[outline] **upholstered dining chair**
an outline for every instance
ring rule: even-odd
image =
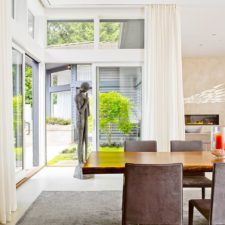
[[[215,165],[214,163],[213,175],[212,188],[211,195],[211,199],[200,199],[190,200],[189,203],[189,225],[193,225],[193,211],[194,207],[209,221],[209,225],[219,225],[225,224],[225,171],[225,163],[216,163]]]
[[[142,141],[126,140],[124,144],[124,151],[127,152],[156,152],[157,150],[157,142],[154,140]]]
[[[184,173],[183,182],[183,187],[186,188],[201,188],[202,190],[202,199],[205,199],[205,188],[210,187],[211,187],[212,183],[211,180],[206,177],[204,172],[196,172],[192,173],[190,172],[186,172]],[[174,140],[170,142],[171,152],[175,152],[194,151],[202,151],[203,149],[202,141],[195,140],[193,141],[182,141]]]
[[[122,220],[122,225],[135,224],[153,224],[182,225],[182,173],[183,170],[181,162],[177,164],[126,164],[125,169],[123,195]]]

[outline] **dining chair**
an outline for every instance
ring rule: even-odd
[[[150,225],[154,224],[181,225],[182,223],[182,173],[183,169],[181,163],[173,164],[133,164],[127,163],[125,166],[123,194],[122,217],[122,225],[135,224],[146,224]]]
[[[124,151],[127,152],[157,152],[157,142],[154,140],[142,141],[126,140],[124,144]]]
[[[211,199],[197,199],[193,200],[193,199],[189,201],[189,225],[193,225],[193,215],[194,207],[208,220],[209,224],[210,225],[219,225],[225,224],[225,171],[225,163],[217,163],[215,164],[214,165],[213,173],[212,188],[211,195]]]
[[[205,188],[210,187],[211,187],[212,183],[212,181],[206,177],[204,172],[186,172],[184,173],[183,182],[183,187],[186,188],[201,188],[202,192],[202,199],[205,199]],[[170,142],[171,152],[176,152],[195,151],[203,151],[203,146],[202,141],[195,140],[193,141],[183,141],[173,140]]]

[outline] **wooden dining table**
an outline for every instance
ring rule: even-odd
[[[126,163],[145,164],[160,164],[179,163],[183,163],[183,170],[187,172],[187,171],[198,172],[211,172],[213,169],[213,164],[217,162],[225,162],[225,159],[217,158],[212,155],[210,151],[205,151],[179,152],[105,152],[98,151],[90,153],[86,163],[83,166],[83,174],[109,174],[124,173],[125,165]]]

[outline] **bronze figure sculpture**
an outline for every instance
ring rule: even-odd
[[[78,145],[77,149],[78,159],[78,164],[75,169],[75,172],[74,177],[82,179],[83,177],[82,169],[83,163],[87,160],[88,142],[88,116],[90,115],[89,102],[88,94],[87,92],[90,88],[89,83],[85,82],[83,82],[80,87],[79,93],[75,96],[76,109],[77,113],[76,120],[76,126],[78,137]]]

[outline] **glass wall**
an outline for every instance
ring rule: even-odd
[[[71,100],[72,102],[71,89],[71,71],[70,66],[63,65],[59,68],[54,68],[47,71],[48,81],[47,83],[46,104],[47,113],[46,118],[47,149],[47,164],[51,166],[60,166],[74,164],[74,156],[72,147],[73,141],[73,134]]]
[[[75,64],[77,65],[61,65],[61,67],[54,67],[54,65],[45,65],[51,67],[51,69],[47,70],[46,95],[46,110],[47,114],[46,116],[47,150],[47,164],[50,166],[74,166],[77,159],[77,151],[78,135],[76,128],[76,122],[77,114],[76,110],[75,97],[79,90],[81,83],[85,81],[91,83],[92,76],[91,75],[91,65]],[[91,151],[93,147],[92,142],[92,135],[93,129],[92,122],[93,118],[92,113],[92,90],[89,90],[88,92],[90,108],[90,114],[88,121],[88,150]]]
[[[101,19],[96,25],[97,28],[99,25],[99,41],[98,45],[100,49],[144,49],[144,19]],[[47,32],[47,42],[49,47],[70,47],[74,48],[87,49],[94,48],[94,39],[98,37],[94,37],[94,21],[56,21],[48,21]]]
[[[136,140],[140,139],[141,113],[141,102],[142,80],[142,71],[141,67],[99,67],[97,71],[98,71],[99,94],[98,98],[99,142],[99,151],[123,151],[123,146],[125,138],[126,139]]]
[[[14,143],[14,148],[16,159],[16,172],[18,172],[22,170],[24,166],[23,159],[23,153],[24,155],[23,146],[23,54],[18,51],[14,48],[12,51],[12,66],[13,86],[13,123]]]
[[[93,21],[48,21],[47,28],[47,42],[48,46],[62,46],[66,47],[67,46],[75,48],[93,48],[94,46],[94,25]]]

